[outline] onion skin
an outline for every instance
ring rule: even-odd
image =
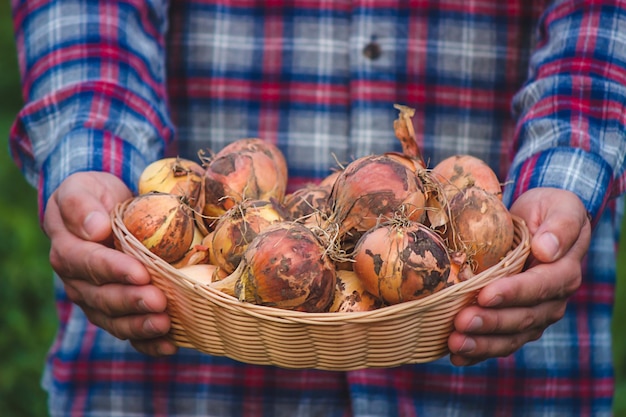
[[[271,226],[261,232],[249,245],[237,270],[223,281],[236,279],[235,294],[240,300],[266,306],[306,312],[326,312],[333,301],[336,282],[336,272],[333,263],[325,254],[326,249],[312,231],[299,223],[291,222],[283,222]]]
[[[343,171],[339,170],[335,170],[321,180],[318,185],[320,187],[326,188],[330,191],[334,185],[334,184],[341,173]]]
[[[381,299],[387,304],[394,304],[419,299],[434,293],[446,287],[451,266],[448,251],[441,237],[422,224],[415,222],[407,222],[400,224],[391,222],[372,229],[365,233],[357,243],[354,254],[354,270],[368,292]]]
[[[202,189],[204,170],[200,164],[190,160],[178,157],[168,157],[153,162],[146,167],[142,172],[138,181],[138,194],[146,194],[152,192],[160,192],[183,196],[191,207],[198,210],[204,205]]]
[[[128,205],[123,213],[122,220],[129,232],[139,240],[147,249],[167,262],[172,263],[182,258],[190,248],[194,238],[195,227],[192,210],[189,206],[181,201],[181,196],[165,193],[149,193],[135,197]]]
[[[462,252],[454,252],[450,254],[451,264],[451,269],[450,274],[447,281],[448,286],[460,283],[468,280],[472,278],[474,274],[469,263],[467,259],[467,255]]]
[[[367,291],[355,272],[347,270],[338,270],[334,301],[328,312],[347,312],[370,311],[377,309],[383,306],[382,301],[371,294]]]
[[[309,185],[293,192],[285,196],[283,203],[285,209],[290,220],[297,221],[306,225],[315,226],[321,226],[325,220],[330,216],[330,208],[329,204],[330,188],[325,186],[313,185]]]
[[[272,202],[261,200],[250,200],[233,207],[219,219],[212,234],[211,249],[212,253],[210,259],[225,272],[229,274],[235,271],[240,262],[244,252],[252,240],[263,230],[272,224],[283,221],[284,217]]]
[[[440,182],[445,192],[446,197],[450,199],[459,191],[469,187],[474,186],[481,188],[497,196],[501,199],[502,195],[502,188],[496,173],[482,160],[474,156],[461,154],[463,155],[454,155],[443,160],[433,167],[431,173],[434,179]]]
[[[357,235],[372,228],[381,222],[389,220],[403,208],[405,217],[414,220],[420,220],[423,214],[425,205],[425,197],[422,183],[412,170],[404,163],[388,155],[374,155],[360,158],[350,163],[338,177],[333,187],[330,198],[330,203],[332,210],[332,220],[340,225],[340,235],[351,233]]]
[[[217,157],[235,152],[247,152],[254,153],[261,152],[272,159],[275,163],[282,178],[286,181],[288,174],[288,169],[286,160],[283,153],[276,145],[258,138],[243,138],[229,144],[217,153]]]
[[[209,285],[216,281],[215,275],[217,268],[217,266],[209,264],[196,264],[194,265],[188,265],[184,267],[179,268],[179,271],[187,277],[202,284]]]
[[[511,214],[498,197],[478,187],[473,186],[466,188],[454,196],[449,203],[449,209],[451,216],[447,239],[452,250],[464,252],[468,255],[470,263],[474,272],[479,273],[498,263],[512,247],[514,236],[514,226]]]
[[[415,109],[399,104],[394,104],[394,106],[399,112],[398,118],[394,121],[393,126],[396,137],[400,142],[402,147],[402,155],[413,161],[415,170],[422,170],[425,166],[424,160],[418,145],[412,120],[415,113]]]
[[[190,246],[190,247],[182,258],[170,264],[176,268],[181,268],[198,264],[206,264],[210,263],[210,258],[209,247],[203,244],[204,236],[201,230],[197,227],[194,228],[194,237]]]
[[[386,152],[385,155],[391,158],[396,160],[404,165],[412,171],[417,173],[425,169],[425,168],[419,160],[408,157],[405,154],[396,152]]]

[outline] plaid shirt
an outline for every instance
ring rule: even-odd
[[[622,1],[441,0],[387,1],[334,0],[262,1],[137,1],[12,1],[25,101],[9,137],[12,154],[28,180],[39,188],[41,211],[52,191],[71,173],[86,170],[112,171],[134,189],[141,170],[151,161],[166,154],[193,157],[200,148],[217,150],[229,142],[244,137],[261,137],[278,145],[288,158],[291,188],[327,174],[334,162],[400,148],[391,128],[397,114],[392,103],[402,103],[417,109],[414,121],[420,146],[431,165],[454,153],[471,153],[488,162],[507,183],[504,199],[509,203],[528,188],[551,185],[578,193],[595,221],[594,237],[584,267],[584,284],[569,303],[565,317],[510,357],[489,360],[471,367],[452,367],[447,358],[426,364],[349,372],[300,371],[249,365],[184,349],[173,357],[152,358],[136,353],[130,345],[89,324],[80,309],[70,304],[58,286],[59,333],[49,355],[44,378],[52,415],[89,416],[506,416],[609,416],[612,404],[613,375],[610,331],[615,282],[615,262],[624,187],[626,68],[626,3]]]

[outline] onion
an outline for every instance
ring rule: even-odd
[[[382,307],[382,301],[371,294],[367,291],[355,272],[344,270],[338,270],[334,301],[329,310],[331,312],[346,312],[369,311]]]
[[[260,149],[255,152],[251,150],[243,150],[226,153],[219,153],[211,160],[206,168],[204,185],[205,189],[205,202],[203,213],[207,220],[209,229],[213,227],[215,219],[237,204],[245,200],[267,200],[274,199],[281,202],[284,197],[288,178],[282,174],[284,170],[280,163],[276,162],[273,156],[269,156],[264,150]]]
[[[258,138],[244,138],[228,144],[217,153],[217,157],[235,152],[238,153],[247,152],[252,153],[256,153],[260,152],[271,158],[275,163],[282,178],[288,178],[288,169],[286,160],[284,155],[276,145]]]
[[[422,183],[412,170],[395,158],[388,155],[373,155],[360,158],[349,164],[342,172],[336,180],[330,196],[330,203],[332,210],[332,221],[340,225],[340,236],[350,233],[357,235],[370,229],[380,223],[391,219],[397,213],[401,211],[408,218],[414,220],[421,219],[425,205],[425,199]]]
[[[139,240],[147,249],[167,262],[172,263],[183,257],[190,247],[194,237],[195,227],[191,208],[182,201],[182,197],[166,193],[149,193],[137,196],[130,202],[123,213],[122,220],[129,232]]]
[[[199,210],[204,203],[202,200],[202,186],[204,173],[204,169],[200,164],[193,161],[177,157],[170,157],[157,160],[148,165],[142,172],[138,181],[138,194],[145,194],[151,192],[159,192],[177,195],[185,197],[191,207]]]
[[[394,122],[394,131],[402,146],[402,153],[390,152],[380,155],[362,157],[349,164],[337,177],[332,189],[330,201],[332,212],[331,220],[340,225],[340,236],[351,235],[352,240],[358,239],[362,233],[372,228],[382,221],[389,220],[399,213],[409,220],[421,221],[426,204],[427,197],[419,174],[425,166],[417,141],[411,118],[414,114],[414,109],[398,104],[393,106],[401,112]]]
[[[501,198],[502,192],[502,188],[499,180],[495,172],[482,160],[476,157],[469,155],[454,155],[443,160],[433,167],[432,172],[432,176],[442,184],[447,199],[449,199],[460,190],[473,186],[481,188]]]
[[[189,265],[178,269],[180,273],[184,274],[187,277],[201,284],[209,285],[216,281],[215,275],[217,268],[217,266],[209,264],[196,264],[194,265]]]
[[[212,253],[211,259],[227,274],[234,272],[241,260],[242,255],[249,244],[261,231],[270,225],[284,220],[284,216],[279,211],[278,207],[272,202],[261,200],[249,200],[236,205],[219,218],[212,235],[211,249]]]
[[[449,201],[450,225],[447,233],[448,243],[453,250],[467,253],[474,272],[478,273],[483,271],[499,262],[512,247],[514,235],[514,227],[511,214],[498,197],[476,186],[472,186],[464,189],[458,193]]]
[[[281,222],[273,225],[263,230],[248,246],[237,269],[232,274],[212,285],[219,290],[234,288],[234,295],[241,301],[290,310],[310,312],[326,312],[333,301],[336,281],[336,273],[334,265],[326,253],[326,249],[316,235],[305,226],[294,222]]]
[[[442,238],[427,227],[420,223],[408,221],[395,221],[382,224],[366,232],[358,241],[354,253],[354,270],[368,292],[381,299],[388,305],[418,299],[434,293],[444,288],[450,273],[450,260],[447,249]]]

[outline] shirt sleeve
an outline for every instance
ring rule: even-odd
[[[94,2],[83,0],[64,1],[12,2],[14,27],[21,75],[24,104],[12,127],[9,140],[12,157],[29,182],[38,188],[40,213],[42,215],[49,197],[65,178],[75,172],[95,170],[112,173],[120,178],[134,191],[139,176],[146,164],[161,156],[166,145],[174,135],[167,111],[164,60],[164,35],[167,25],[167,5],[158,1]]]
[[[610,1],[557,1],[546,11],[540,22],[537,48],[531,59],[529,80],[512,101],[518,121],[514,144],[515,155],[509,175],[509,186],[505,187],[505,201],[510,202],[529,189],[537,187],[554,187],[572,191],[580,197],[592,217],[596,219],[608,200],[624,192],[624,158],[626,151],[626,35],[626,4]]]

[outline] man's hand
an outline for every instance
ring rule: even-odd
[[[149,273],[141,263],[132,257],[112,248],[112,232],[110,214],[116,204],[131,197],[131,193],[122,181],[110,174],[98,172],[82,172],[68,177],[49,199],[44,216],[43,228],[51,242],[50,258],[51,266],[64,282],[68,297],[83,309],[89,321],[121,339],[129,339],[138,351],[151,355],[174,354],[178,348],[165,338],[170,326],[169,317],[164,313],[166,306],[166,296],[150,282]]]

